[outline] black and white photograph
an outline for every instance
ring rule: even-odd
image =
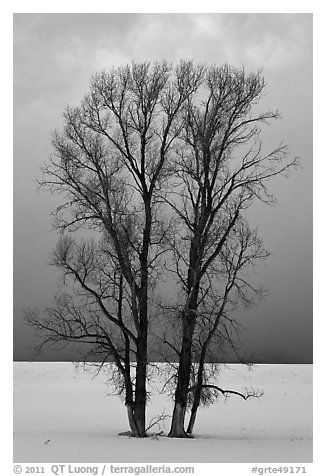
[[[13,463],[81,463],[84,474],[91,463],[179,464],[179,473],[196,463],[251,463],[256,466],[278,463],[295,469],[313,461],[313,13],[18,13],[13,13]]]

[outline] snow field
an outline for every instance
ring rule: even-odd
[[[230,364],[222,368],[218,382],[223,388],[242,391],[246,388],[263,389],[263,397],[246,401],[236,396],[231,396],[226,400],[222,396],[216,404],[199,410],[193,439],[185,440],[152,435],[145,439],[137,439],[117,435],[128,429],[126,409],[119,397],[109,396],[104,375],[100,374],[94,379],[86,372],[70,363],[37,363],[15,362],[14,367],[14,462],[56,462],[163,463],[259,463],[268,462],[291,463],[312,462],[312,365],[256,365],[250,370],[242,365]],[[167,397],[152,391],[147,414],[148,423],[163,411],[168,415],[172,415],[172,401]],[[153,432],[163,431],[167,435],[171,418],[167,418],[162,425],[151,428]]]

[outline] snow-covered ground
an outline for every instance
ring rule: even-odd
[[[221,370],[219,385],[227,389],[240,390],[252,387],[263,390],[265,394],[261,398],[245,401],[234,395],[226,401],[222,398],[215,405],[199,410],[193,440],[170,439],[163,436],[138,439],[117,435],[128,428],[125,406],[118,397],[108,395],[104,374],[93,379],[81,369],[77,371],[72,363],[14,363],[14,462],[66,462],[157,463],[235,463],[284,462],[289,463],[312,462],[312,365],[257,365],[251,370],[239,365],[229,365]],[[148,420],[164,411],[168,414],[172,414],[172,402],[164,396],[153,394],[148,409]],[[168,432],[170,419],[166,419],[161,431]]]

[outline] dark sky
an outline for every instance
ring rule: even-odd
[[[22,308],[33,307],[41,308],[49,304],[56,291],[58,276],[54,268],[48,266],[49,256],[57,238],[51,230],[50,211],[56,206],[53,197],[37,191],[35,179],[39,174],[39,169],[51,152],[50,131],[62,124],[61,115],[66,104],[78,105],[87,90],[91,75],[96,71],[136,60],[166,59],[172,62],[184,57],[200,62],[220,64],[227,62],[236,66],[243,65],[248,72],[262,67],[267,84],[266,95],[261,102],[261,109],[280,109],[283,119],[263,131],[264,147],[271,149],[283,141],[289,145],[292,155],[300,157],[303,168],[288,179],[278,178],[273,182],[273,189],[280,203],[274,208],[256,205],[249,218],[258,229],[271,256],[266,267],[259,269],[258,279],[269,291],[269,297],[248,313],[239,316],[246,331],[242,337],[247,355],[257,360],[268,362],[312,362],[312,14],[14,14],[14,302],[13,306],[14,328],[14,360],[28,360],[32,357],[35,340],[34,332],[25,327]],[[72,354],[47,352],[42,358],[60,360],[75,358]]]

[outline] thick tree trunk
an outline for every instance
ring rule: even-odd
[[[183,438],[189,437],[184,429],[184,421],[186,412],[192,360],[192,342],[196,324],[197,308],[197,304],[199,289],[199,284],[196,280],[194,271],[197,264],[197,260],[196,243],[193,241],[190,252],[190,265],[188,273],[188,293],[189,297],[188,308],[183,313],[183,331],[181,351],[179,361],[177,385],[175,395],[175,402],[170,431],[168,436]]]
[[[134,416],[135,420],[137,428],[138,428],[139,436],[142,437],[146,436],[146,373],[146,361],[143,361],[144,357],[137,355],[136,383],[135,388],[135,393]]]
[[[125,392],[126,390],[125,399],[125,403],[127,410],[128,420],[131,432],[131,436],[136,437],[140,437],[140,433],[135,416],[135,404],[133,394],[132,380],[131,380],[129,360],[129,354],[128,352],[126,363],[126,370],[124,375],[125,383]]]
[[[146,412],[146,401],[144,402],[138,403],[138,405],[135,405],[134,416],[136,424],[138,431],[138,435],[141,439],[142,438],[147,436],[146,431],[146,422],[145,418]]]
[[[187,430],[188,435],[192,435],[195,422],[197,414],[197,411],[200,405],[201,396],[203,381],[204,369],[206,352],[209,340],[207,340],[203,345],[201,352],[200,357],[197,374],[197,382],[196,386],[194,390],[194,395],[190,418]]]
[[[136,371],[135,394],[135,399],[134,414],[140,437],[146,437],[146,397],[147,399],[146,390],[147,364],[147,323],[145,319],[140,325],[137,347],[137,353],[136,360],[137,364]]]
[[[146,408],[146,365],[137,365],[136,375],[135,397],[133,400],[133,393],[131,381],[130,377],[125,378],[126,386],[126,398],[125,403],[127,410],[129,424],[132,436],[141,438],[146,436],[145,416]]]
[[[175,404],[172,419],[171,428],[168,436],[173,437],[186,438],[188,436],[184,429],[184,422],[187,404],[188,393],[192,360],[191,352],[192,348],[192,342],[196,321],[195,311],[190,311],[184,317],[183,334],[182,347],[179,360],[178,379],[175,395]]]
[[[185,414],[186,408],[180,405],[182,404],[178,403],[175,403],[170,431],[168,435],[170,437],[185,438],[189,437],[188,436],[184,430],[184,424]]]
[[[125,388],[126,392],[125,399],[125,404],[127,408],[128,419],[131,432],[131,436],[138,437],[142,437],[146,436],[145,427],[146,393],[146,359],[144,359],[144,353],[147,353],[147,349],[146,345],[138,343],[137,350],[137,362],[136,375],[135,394],[134,394],[131,376],[130,374],[129,349],[126,355],[125,370],[124,378],[125,380]]]
[[[138,296],[139,310],[139,326],[137,340],[136,363],[137,361],[136,372],[135,395],[135,401],[134,414],[136,423],[140,437],[146,437],[146,401],[147,397],[146,392],[147,367],[148,337],[148,256],[150,241],[151,226],[152,220],[151,216],[150,199],[148,195],[144,196],[144,203],[146,215],[146,222],[143,234],[143,249],[140,257],[141,269],[141,283]]]

